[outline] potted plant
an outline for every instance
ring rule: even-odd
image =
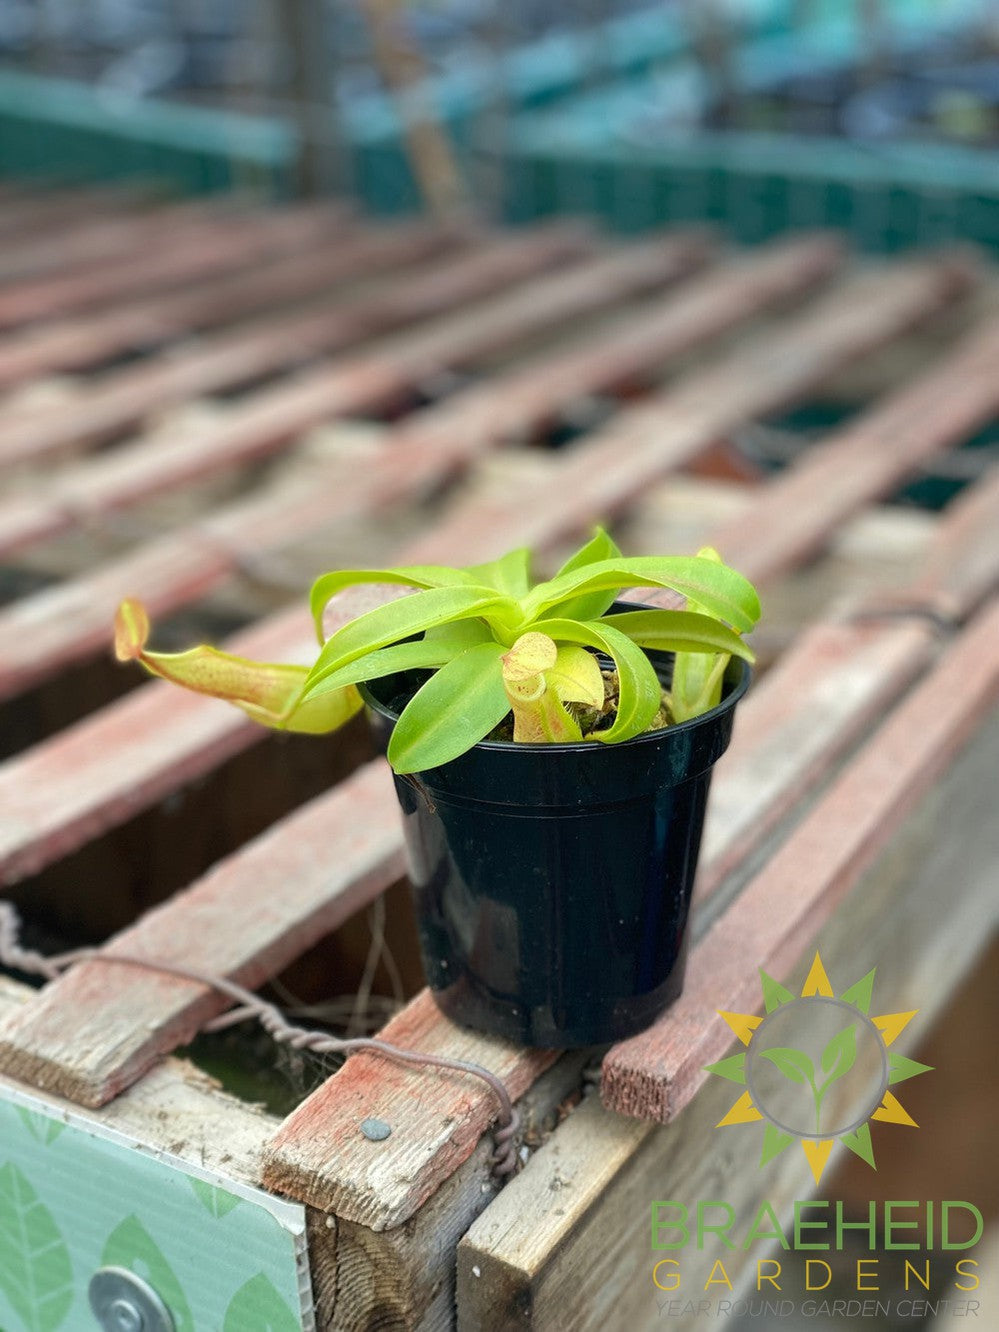
[[[530,1044],[559,1047],[602,1043],[625,1037],[651,1022],[681,991],[690,900],[712,766],[728,746],[735,704],[748,687],[750,651],[741,636],[757,622],[760,604],[752,586],[708,549],[693,557],[627,559],[600,529],[550,580],[531,586],[528,551],[517,550],[488,565],[459,570],[436,566],[337,572],[318,578],[310,599],[322,647],[312,668],[251,663],[206,646],[175,655],[148,651],[149,622],[139,602],[123,602],[116,619],[116,654],[191,689],[227,698],[270,727],[312,732],[334,730],[365,704],[391,764],[402,811],[427,979],[440,1007],[457,1021]],[[323,613],[335,594],[358,583],[398,584],[415,590],[359,616],[324,638]],[[686,599],[684,610],[643,607],[618,601],[622,588],[669,588]]]

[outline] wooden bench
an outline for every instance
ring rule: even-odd
[[[713,784],[685,994],[650,1030],[606,1052],[595,1089],[596,1052],[531,1051],[455,1028],[420,991],[381,1030],[387,1041],[484,1065],[500,1077],[523,1115],[522,1171],[501,1189],[490,1173],[495,1100],[484,1084],[357,1053],[283,1119],[226,1095],[175,1053],[228,1004],[215,990],[154,971],[85,961],[39,990],[0,978],[0,1117],[9,1116],[18,1205],[43,1207],[73,1271],[50,1298],[83,1311],[89,1268],[137,1259],[197,1328],[217,1325],[238,1300],[276,1300],[296,1328],[640,1328],[658,1323],[646,1236],[652,1197],[700,1197],[738,1149],[716,1128],[733,1090],[703,1072],[732,1042],[716,1010],[754,1012],[761,968],[799,986],[814,950],[853,979],[875,965],[885,1011],[921,1009],[895,1048],[910,1050],[995,927],[987,775],[999,749],[994,707],[999,691],[999,474],[986,471],[938,516],[903,517],[880,502],[999,416],[999,327],[984,296],[995,277],[965,255],[921,256],[861,269],[830,235],[803,236],[739,255],[693,230],[611,247],[572,224],[497,237],[468,226],[373,228],[338,208],[116,205],[79,222],[90,195],[0,198],[0,223],[29,266],[0,273],[0,382],[8,392],[0,464],[11,481],[0,504],[0,559],[13,576],[44,583],[0,606],[0,702],[58,697],[100,664],[117,600],[140,594],[159,617],[241,607],[244,624],[226,645],[267,659],[308,660],[315,647],[303,593],[322,541],[348,559],[352,533],[387,562],[474,563],[526,542],[548,560],[600,518],[670,549],[709,541],[764,588],[763,664]],[[261,987],[381,898],[404,874],[401,833],[387,766],[351,741],[340,780],[242,843],[205,858],[192,881],[123,925],[106,947]],[[185,797],[264,736],[224,705],[120,674],[115,698],[65,700],[69,718],[0,762],[0,878],[35,932],[73,933],[73,869],[149,811]],[[850,402],[851,414],[784,471],[746,483],[692,480],[688,469],[733,464],[736,433],[823,393]],[[137,1211],[96,1242],[108,1208],[94,1203],[86,1235],[59,1231],[69,1185],[41,1184],[59,1152],[66,1181],[108,1172]],[[813,1187],[804,1154],[775,1160],[766,1194],[781,1208]],[[532,447],[569,420],[585,421],[563,448]],[[48,237],[78,240],[46,250],[25,222],[35,209]],[[107,282],[108,231],[130,256]],[[372,1117],[392,1127],[378,1143],[358,1131]],[[339,618],[370,602],[369,592],[339,599]],[[203,1271],[223,1225],[230,1246]]]

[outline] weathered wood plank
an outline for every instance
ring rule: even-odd
[[[0,552],[8,551],[142,499],[189,479],[183,461],[196,459],[190,447],[179,457],[176,447],[156,439],[118,448],[109,457],[90,459],[55,476],[44,494],[19,495],[0,505]],[[377,290],[335,309],[308,310],[273,322],[267,328],[223,340],[213,366],[210,347],[199,346],[181,366],[181,380],[187,376],[186,363],[200,376],[221,371],[244,376],[255,355],[272,368],[283,357],[303,355],[313,340],[329,351],[419,311],[419,302],[399,302],[393,283],[381,282]],[[583,262],[538,283],[552,320],[585,315],[647,288],[654,289],[701,265],[708,257],[706,238],[680,233],[624,253]],[[122,399],[120,376],[110,399],[114,413],[132,402],[143,412],[150,376],[134,377]],[[415,282],[439,308],[442,296],[438,280],[457,266],[453,263],[416,276]],[[172,357],[169,366],[153,367],[161,387],[172,393],[181,381],[173,379],[178,359]],[[208,447],[208,469],[240,463],[238,454],[220,455]],[[269,403],[267,394],[237,412],[239,420],[254,421],[257,402]],[[444,298],[473,295],[445,282]],[[47,413],[49,421],[65,421],[65,408]],[[481,271],[481,254],[473,257],[473,278]],[[223,427],[231,434],[231,420]],[[474,355],[475,343],[466,344]]]
[[[662,372],[678,354],[692,351],[770,305],[781,302],[830,275],[842,255],[829,237],[819,235],[773,245],[733,260],[690,283],[655,310],[631,312],[611,326],[603,326],[541,356],[491,376],[485,383],[459,391],[442,402],[411,414],[392,433],[382,460],[374,461],[338,501],[344,512],[354,511],[358,502],[388,504],[440,483],[453,470],[471,463],[484,446],[504,444],[545,424],[562,407],[589,395],[612,391],[625,382]]]
[[[498,1186],[491,1174],[492,1139],[487,1134],[469,1157],[407,1224],[379,1232],[337,1216],[309,1211],[314,1220],[312,1235],[313,1284],[319,1324],[333,1332],[360,1332],[361,1328],[388,1327],[434,1332],[451,1332],[455,1325],[455,1255],[459,1238],[496,1195]],[[533,1148],[545,1139],[578,1091],[585,1056],[577,1052],[564,1056],[535,1082],[517,1105],[526,1138]]]
[[[261,729],[225,704],[197,695],[182,693],[164,682],[155,681],[0,766],[0,883],[16,882],[121,823],[264,737]],[[231,638],[226,649],[260,659],[307,663],[315,658],[315,632],[304,609],[298,607]]]
[[[767,485],[753,505],[714,535],[714,542],[724,558],[756,581],[771,578],[804,562],[822,548],[839,525],[860,506],[888,495],[933,455],[969,437],[995,416],[999,406],[999,321],[989,319],[966,336],[957,349],[845,429],[833,432]]]
[[[413,414],[393,430],[381,460],[365,468],[365,495],[381,504],[400,485],[414,492],[490,443],[501,442],[513,427],[527,428],[575,397],[611,386],[622,376],[646,372],[730,326],[762,301],[777,300],[821,278],[837,263],[839,251],[827,238],[811,238],[735,264],[690,283],[658,311],[629,318],[623,326],[604,329],[562,352],[548,352],[532,365],[492,378],[484,386],[455,394],[440,405]],[[16,496],[0,507],[0,550],[9,550],[225,466],[234,466],[260,449],[260,423],[267,430],[275,395],[267,391],[224,422],[187,442],[140,441],[57,476],[44,496]],[[699,265],[706,256],[703,237],[684,234],[537,281],[531,297],[553,327],[641,289],[643,282],[661,282]],[[350,311],[345,333],[373,332],[381,305],[366,300],[363,321]],[[460,317],[457,332],[448,334],[454,347],[476,350],[476,332]],[[330,513],[354,511],[363,498],[334,487]],[[508,299],[486,311],[492,339],[512,303]],[[288,401],[280,390],[276,397],[278,420]],[[30,440],[13,441],[7,436],[7,451],[27,446]],[[397,318],[398,300],[389,298],[386,314]],[[349,367],[341,367],[343,382],[350,382]],[[336,410],[352,410],[349,396]],[[60,424],[59,430],[80,430],[78,425]],[[286,438],[280,431],[274,438],[276,447]],[[475,316],[480,341],[483,320]],[[52,414],[66,421],[65,411]]]
[[[0,282],[83,267],[95,261],[112,257],[130,257],[152,243],[162,243],[163,237],[180,227],[214,218],[218,227],[225,226],[227,216],[237,212],[233,206],[221,210],[218,202],[202,198],[145,207],[115,207],[112,201],[107,211],[99,210],[73,219],[71,226],[61,225],[57,236],[40,235],[33,229],[21,239],[6,238],[0,260]],[[350,214],[346,209],[331,210],[331,223],[336,222],[346,228]]]
[[[413,340],[409,336],[402,344],[390,343],[333,367],[325,363],[294,382],[250,394],[223,424],[229,433],[278,421],[294,434],[334,414],[378,406],[419,378],[423,362],[415,357]],[[173,394],[172,357],[116,372],[106,389],[99,382],[80,390],[77,412],[35,406],[13,417],[0,447],[0,465],[35,460],[127,427]],[[576,228],[555,227],[506,241],[470,257],[471,277],[490,291],[500,285],[531,276],[576,252],[581,238]],[[330,339],[326,346],[342,346],[348,340],[363,338],[370,327],[395,327],[396,311],[413,306],[413,290],[403,300],[397,292],[376,298],[370,311],[365,303],[326,322],[309,312],[291,319],[306,319],[313,339]],[[266,327],[250,333],[258,359],[287,356],[287,343]],[[455,329],[454,358],[461,362],[468,317],[465,311],[432,327],[440,339]],[[226,335],[210,375],[245,375],[244,360],[230,357]],[[196,355],[180,357],[179,385],[187,394],[201,375]],[[482,288],[468,289],[470,273],[464,272],[464,281],[443,290],[465,301]],[[210,458],[219,446],[213,435],[198,436],[197,446]],[[488,347],[502,344],[503,332],[514,339],[521,334],[516,327],[498,332]],[[531,328],[531,313],[521,295],[521,322]],[[438,283],[432,309],[448,309]],[[290,436],[278,429],[276,438],[282,443]],[[533,311],[536,322],[544,318]],[[479,329],[480,343],[486,331]]]
[[[108,952],[145,956],[226,976],[252,988],[273,975],[403,874],[405,863],[389,769],[380,760],[361,769],[327,796],[315,800],[214,867],[205,877],[107,944]],[[0,1025],[0,1069],[10,1076],[88,1106],[100,1106],[137,1080],[163,1054],[188,1041],[209,1017],[229,1006],[225,998],[205,988],[151,972],[91,963],[75,967]]]
[[[341,1071],[312,1094],[283,1124],[267,1148],[266,1186],[379,1232],[405,1223],[470,1155],[497,1112],[493,1095],[474,1080],[445,1074],[428,1095],[425,1073],[363,1053],[353,1056]],[[425,989],[379,1032],[380,1038],[404,1048],[479,1063],[501,1078],[514,1102],[519,1099],[540,1074],[557,1060],[560,1052],[532,1049],[463,1029],[445,1019]],[[372,1144],[358,1135],[357,1123],[371,1115],[393,1125],[393,1136],[384,1143]]]
[[[732,744],[714,773],[694,899],[702,905],[738,866],[819,784],[840,758],[879,721],[933,657],[933,631],[925,622],[856,623],[848,620],[830,620],[808,628],[742,703]]]
[[[752,1012],[758,965],[775,975],[783,974],[800,954],[806,940],[826,920],[916,802],[940,776],[999,699],[999,603],[994,602],[981,612],[935,667],[890,716],[871,743],[845,771],[698,946],[682,998],[648,1031],[614,1047],[604,1063],[602,1093],[606,1105],[622,1113],[664,1122],[679,1113],[704,1080],[704,1066],[721,1056],[730,1039],[713,1018],[718,1008]]]
[[[293,302],[314,298],[343,283],[357,280],[369,267],[376,274],[458,246],[469,237],[468,229],[421,222],[356,233],[334,231],[304,250],[269,257],[249,271],[208,280],[191,287],[117,304],[113,308],[20,330],[0,340],[0,387],[6,388],[44,373],[83,369],[125,351],[140,349],[146,352],[160,344],[193,331],[207,329],[251,314],[286,310]],[[102,381],[102,393],[107,391],[108,380]]]
[[[185,1061],[168,1058],[129,1092],[89,1118],[160,1150],[168,1151],[246,1184],[261,1187],[261,1150],[278,1122],[271,1116],[218,1091],[216,1082]],[[36,992],[0,975],[0,1021],[11,1021],[25,1004],[31,1003]],[[79,1108],[49,1093],[38,1091],[38,1096],[60,1114],[79,1114]]]
[[[109,304],[117,298],[143,291],[152,291],[226,271],[234,271],[270,253],[315,241],[342,217],[334,204],[330,214],[309,210],[255,214],[232,218],[224,229],[209,223],[193,223],[182,228],[173,245],[120,262],[113,260],[88,265],[84,271],[30,278],[0,287],[0,329],[46,317]]]
[[[807,394],[837,369],[878,348],[967,289],[968,272],[949,264],[913,264],[857,277],[797,318],[786,321],[760,344],[739,348],[679,383],[624,411],[552,461],[548,478],[529,487],[514,506],[488,497],[445,518],[432,535],[462,549],[475,548],[477,559],[485,559],[518,543],[536,547],[614,515],[649,483],[682,466],[740,423],[770,413]]]
[[[595,1096],[582,1104],[473,1225],[458,1249],[458,1326],[508,1329],[571,1326],[580,1330],[618,1325],[636,1329],[660,1327],[659,1303],[667,1298],[653,1286],[648,1225],[652,1197],[686,1201],[718,1196],[718,1179],[727,1181],[723,1195],[743,1224],[755,1211],[763,1194],[784,1220],[795,1198],[809,1197],[815,1186],[804,1154],[794,1145],[766,1166],[765,1175],[746,1168],[746,1153],[760,1150],[752,1127],[715,1129],[735,1098],[731,1084],[711,1078],[685,1112],[665,1126],[623,1117],[603,1108]],[[876,966],[877,1011],[921,1011],[893,1048],[911,1053],[989,937],[987,922],[995,920],[994,865],[999,846],[990,812],[990,773],[994,770],[999,734],[994,717],[954,762],[949,772],[903,821],[887,849],[864,874],[814,940],[832,977],[844,985]],[[682,1257],[683,1291],[700,1296],[717,1253],[686,1251]],[[756,1254],[724,1253],[725,1269],[734,1282]],[[793,991],[799,989],[808,964],[803,960],[776,973]],[[751,942],[738,945],[734,956],[756,966]],[[800,1280],[801,1261],[785,1265],[789,1285]],[[939,907],[941,883],[954,885],[943,916]],[[823,873],[821,864],[813,861],[804,886]],[[727,994],[719,981],[716,1007],[725,1007]],[[694,1319],[669,1319],[678,1326],[694,1327]],[[845,1081],[846,1096],[858,1093]]]
[[[71,230],[82,212],[92,216],[103,216],[142,210],[149,205],[148,192],[104,185],[72,188],[49,188],[28,192],[21,197],[7,201],[0,212],[0,234],[6,244],[16,244],[21,236],[32,238],[43,232],[50,233],[48,239],[57,239],[60,232]]]
[[[877,598],[869,608],[873,613],[880,605],[890,612],[894,608],[926,608],[946,620],[960,620],[992,591],[999,579],[999,542],[994,538],[999,526],[999,468],[992,468],[981,480],[966,489],[950,504],[927,558],[914,580],[896,593]]]

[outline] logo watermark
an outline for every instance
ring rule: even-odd
[[[869,1121],[917,1127],[891,1088],[931,1069],[889,1049],[919,1010],[871,1015],[875,969],[837,996],[818,952],[798,997],[761,969],[764,1015],[719,1012],[746,1050],[709,1066],[707,1071],[746,1088],[717,1127],[762,1123],[761,1169],[797,1140],[803,1150],[815,1180],[819,1184],[836,1140],[876,1170]],[[842,1110],[835,1093],[844,1086],[853,1093],[848,1111]],[[856,1089],[864,1088],[858,1111]]]

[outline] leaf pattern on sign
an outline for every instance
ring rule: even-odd
[[[216,1218],[220,1218],[225,1216],[240,1204],[241,1199],[228,1191],[211,1185],[189,1175],[189,1182],[195,1194],[208,1212]]]
[[[810,1058],[805,1052],[789,1047],[774,1047],[761,1052],[761,1056],[773,1063],[784,1076],[794,1083],[813,1085],[815,1073],[814,1066]]]
[[[40,1113],[31,1111],[23,1107],[16,1107],[16,1112],[34,1139],[44,1145],[49,1146],[56,1140],[66,1127],[65,1123]]]
[[[51,1214],[38,1197],[25,1175],[11,1162],[0,1168],[0,1287],[23,1322],[26,1332],[55,1332],[64,1322],[73,1300],[72,1269],[66,1244]]]
[[[102,1254],[102,1266],[114,1266],[126,1268],[150,1284],[173,1314],[176,1332],[195,1332],[192,1316],[184,1291],[167,1259],[138,1218],[133,1214],[121,1223],[109,1237]]]
[[[272,1283],[264,1274],[260,1273],[242,1286],[235,1294],[227,1309],[223,1332],[301,1332],[301,1320],[290,1309]]]

